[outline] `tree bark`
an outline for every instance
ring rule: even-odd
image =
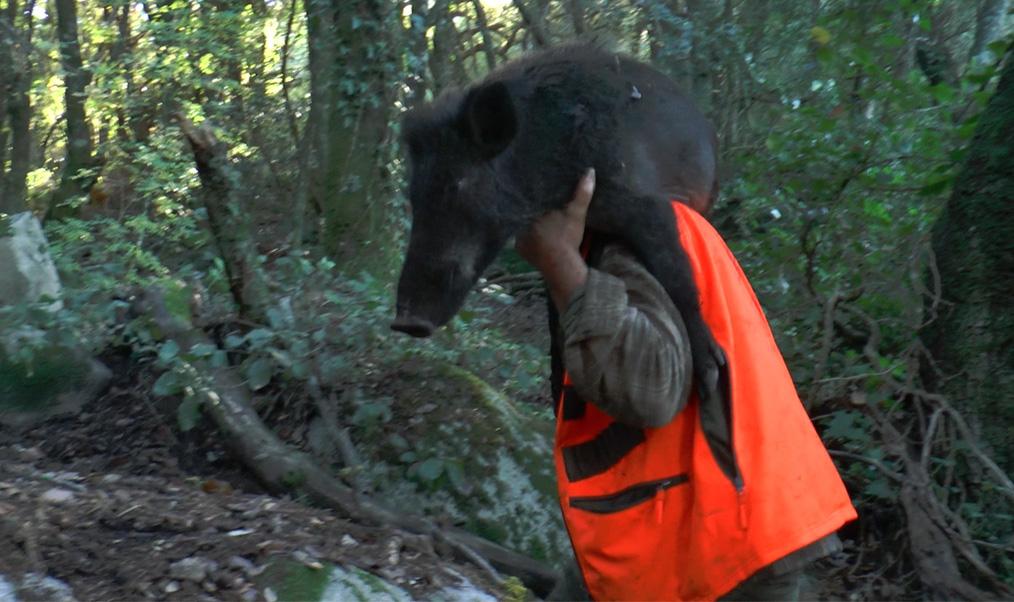
[[[707,26],[708,5],[702,0],[686,0],[687,12],[690,16],[691,34],[691,43],[690,56],[688,61],[690,81],[685,84],[696,104],[704,114],[708,114],[711,108],[712,94],[712,74],[715,68],[711,59],[712,53],[709,46],[711,36]]]
[[[520,14],[527,28],[532,35],[537,47],[548,47],[550,44],[550,40],[545,28],[544,23],[539,13],[524,3],[524,0],[513,0],[514,5]]]
[[[240,180],[232,167],[225,150],[206,121],[199,129],[182,113],[178,118],[180,126],[190,143],[201,181],[205,207],[207,211],[209,224],[225,268],[232,296],[242,318],[259,323],[265,323],[270,296],[267,286],[258,267],[258,254],[254,244],[250,224],[250,214],[241,204],[236,184]]]
[[[30,165],[30,127],[32,108],[29,93],[32,78],[31,65],[28,54],[31,44],[31,25],[33,1],[26,3],[24,32],[18,30],[16,19],[18,3],[12,0],[8,6],[8,10],[0,15],[0,169],[0,213],[16,214],[27,210],[27,177]],[[2,169],[9,155],[10,169]]]
[[[455,52],[457,48],[457,33],[449,12],[450,0],[436,0],[430,13],[431,22],[434,26],[434,30],[429,64],[434,80],[434,90],[438,93],[463,82],[463,72],[457,73],[455,69]]]
[[[480,0],[473,0],[473,5],[476,12],[476,17],[477,23],[483,43],[483,50],[486,58],[487,68],[490,72],[496,68],[496,48],[491,34],[489,30],[485,11]]]
[[[306,0],[311,78],[311,119],[316,137],[315,153],[325,221],[324,244],[329,253],[347,269],[384,268],[393,261],[395,249],[381,235],[387,209],[386,198],[389,191],[381,166],[387,163],[389,123],[391,116],[393,79],[400,79],[388,33],[389,6],[381,0]]]
[[[986,51],[987,45],[1000,38],[1003,34],[1003,27],[1007,6],[1007,0],[983,0],[979,6],[977,14],[975,34],[970,52],[970,60],[984,60],[988,58],[983,56]]]
[[[582,0],[567,0],[567,10],[571,16],[575,37],[583,37],[586,33],[585,11]]]
[[[64,70],[65,106],[64,117],[66,128],[66,151],[60,186],[50,200],[49,216],[58,218],[72,216],[77,211],[68,203],[88,193],[97,178],[95,171],[96,163],[93,156],[91,135],[85,109],[86,89],[92,75],[83,67],[77,27],[76,0],[55,0],[61,61]]]
[[[407,58],[408,70],[406,83],[409,91],[405,99],[406,108],[411,109],[420,105],[425,101],[429,78],[426,72],[430,54],[427,36],[427,29],[429,21],[429,13],[428,0],[411,0],[411,15],[405,33],[408,39],[408,49]]]
[[[980,117],[963,167],[956,179],[953,192],[933,231],[933,248],[937,262],[931,278],[939,281],[942,299],[933,300],[927,309],[934,320],[925,333],[926,343],[937,363],[935,371],[924,376],[963,410],[971,410],[978,420],[982,435],[1003,468],[1009,473],[1014,471],[1014,352],[1014,248],[1014,161],[1010,160],[1014,153],[1014,60],[1009,52],[997,90]]]

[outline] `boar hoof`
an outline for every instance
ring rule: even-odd
[[[431,322],[425,319],[404,315],[398,315],[391,325],[392,330],[403,332],[417,338],[427,337],[433,334],[435,327]]]

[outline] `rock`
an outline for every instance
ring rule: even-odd
[[[416,515],[435,516],[548,565],[561,565],[571,548],[559,508],[552,449],[555,424],[551,410],[531,408],[513,401],[465,369],[436,360],[398,365],[397,378],[401,383],[390,405],[395,416],[409,416],[403,433],[415,449],[426,451],[427,458],[412,462],[375,461],[364,467],[361,478],[392,511]],[[391,444],[382,438],[356,440],[363,458],[391,458]],[[413,415],[426,404],[437,405],[421,415]]]
[[[22,460],[26,462],[35,462],[41,459],[45,456],[44,452],[37,446],[21,450],[20,455]]]
[[[230,568],[241,571],[249,577],[257,576],[261,571],[253,562],[242,556],[235,555],[229,558],[227,565]]]
[[[17,602],[17,598],[15,596],[15,587],[0,574],[0,602]]]
[[[69,585],[59,579],[35,573],[26,573],[17,592],[17,598],[25,600],[45,600],[53,602],[77,602],[73,592]]]
[[[26,427],[57,414],[74,413],[106,389],[112,378],[110,370],[78,348],[76,342],[54,343],[50,334],[67,334],[58,328],[48,332],[27,324],[6,329],[0,341],[0,424],[18,427]],[[62,309],[60,281],[48,250],[48,244],[38,220],[28,211],[9,218],[0,218],[0,307],[35,303],[46,297],[55,299],[44,307],[53,313]]]
[[[170,565],[169,576],[173,579],[189,581],[198,583],[202,582],[213,572],[218,568],[217,563],[209,558],[197,556],[192,556],[178,561]]]
[[[8,220],[0,221],[0,305],[14,305],[22,302],[33,303],[46,296],[58,299],[61,293],[61,284],[53,262],[49,253],[48,244],[39,221],[30,211],[11,216]],[[55,310],[62,308],[62,301],[56,300],[50,305],[50,309]],[[8,227],[3,229],[4,221]]]
[[[57,488],[53,488],[46,491],[40,495],[40,500],[42,501],[54,503],[62,503],[70,501],[74,498],[74,493],[66,489]]]
[[[79,349],[71,349],[54,345],[41,347],[35,350],[31,359],[30,368],[20,361],[11,361],[10,340],[5,338],[5,344],[0,346],[0,424],[20,428],[26,428],[57,415],[75,414],[87,403],[100,395],[108,388],[113,376],[108,368]]]

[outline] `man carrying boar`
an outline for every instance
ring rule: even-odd
[[[729,359],[720,378],[721,395],[701,403],[692,389],[691,351],[682,317],[665,291],[624,245],[595,237],[585,241],[585,216],[594,191],[594,170],[580,181],[570,205],[539,218],[516,243],[516,250],[542,273],[558,318],[552,320],[554,401],[558,404],[555,455],[561,504],[587,596],[599,600],[797,600],[804,566],[842,548],[836,530],[857,516],[839,476],[801,404],[761,308],[739,266],[719,235],[702,216],[684,204],[673,203],[682,243],[690,259],[705,321]]]

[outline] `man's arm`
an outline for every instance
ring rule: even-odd
[[[665,425],[685,406],[690,388],[692,369],[689,343],[682,319],[663,288],[625,248],[615,245],[607,247],[597,268],[588,268],[579,251],[586,213],[594,188],[593,175],[582,179],[571,203],[563,210],[551,212],[536,222],[516,246],[518,252],[542,273],[553,301],[560,312],[563,341],[564,364],[579,395],[619,421],[637,426],[656,427]]]

